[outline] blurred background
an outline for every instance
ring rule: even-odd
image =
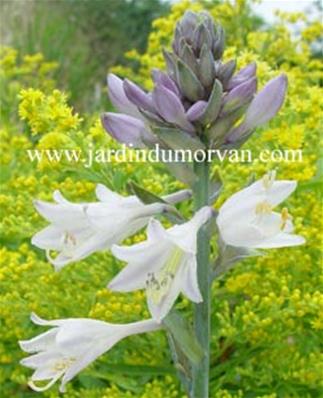
[[[59,82],[60,87],[70,92],[72,101],[76,108],[91,110],[100,103],[101,88],[105,83],[106,71],[113,65],[125,65],[124,53],[128,50],[135,48],[144,53],[152,20],[167,14],[169,7],[169,3],[159,0],[35,0],[1,0],[1,43],[14,47],[22,54],[42,53],[46,60],[58,62],[60,67],[55,76]]]
[[[114,65],[121,65],[132,68],[135,72],[138,66],[134,60],[127,59],[123,54],[132,49],[136,49],[140,54],[145,52],[152,21],[169,13],[171,7],[178,0],[16,0],[1,0],[1,44],[16,48],[22,56],[26,54],[42,53],[47,61],[56,61],[60,66],[55,74],[59,87],[69,92],[71,100],[77,110],[85,110],[90,111],[99,107],[102,103],[102,88],[105,84],[105,77],[109,68]],[[320,1],[310,0],[297,1],[291,0],[276,1],[267,0],[260,2],[253,2],[248,8],[248,17],[249,29],[254,29],[275,23],[275,10],[294,12],[302,12],[308,15],[317,16],[319,11]],[[198,2],[209,8],[217,4],[221,4],[221,0],[205,0]],[[102,104],[107,105],[104,100]]]

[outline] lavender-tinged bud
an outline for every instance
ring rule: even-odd
[[[127,97],[124,91],[123,86],[123,81],[114,74],[109,74],[107,78],[108,90],[109,97],[112,103],[118,111],[135,117],[139,117],[139,113],[136,107]]]
[[[253,128],[259,125],[267,122],[274,117],[282,106],[287,88],[287,76],[283,74],[269,81],[261,91],[255,97],[247,111],[244,123],[249,128]]]
[[[156,85],[161,85],[165,87],[169,90],[173,92],[176,96],[180,97],[180,93],[176,84],[167,74],[155,68],[152,71],[152,77],[155,84]]]
[[[246,135],[256,127],[267,122],[274,117],[282,106],[287,88],[287,76],[283,74],[273,79],[255,96],[247,111],[244,119],[242,123],[228,134],[227,142],[230,143],[244,139]]]
[[[254,77],[237,86],[229,92],[223,100],[223,106],[221,112],[221,116],[231,112],[251,101],[251,100],[255,93],[257,88],[257,81],[256,77]]]
[[[159,85],[155,87],[155,88],[152,94],[153,101],[161,117],[168,122],[180,127],[184,130],[190,133],[194,133],[195,130],[193,125],[189,122],[185,114],[185,110],[180,100],[173,92],[169,90],[163,86]]]
[[[226,89],[229,81],[233,75],[236,67],[236,61],[234,60],[230,60],[230,61],[224,64],[218,63],[216,66],[216,74],[217,78],[221,81],[223,87]]]
[[[140,120],[128,115],[112,113],[104,113],[101,118],[102,124],[105,130],[115,139],[119,142],[128,145],[132,144],[135,147],[139,148],[144,147],[143,139],[149,140],[153,138],[146,129],[144,123]]]
[[[143,109],[151,112],[155,112],[155,109],[150,95],[146,93],[139,87],[135,84],[129,81],[130,80],[125,80],[123,85],[125,94],[129,100],[130,101],[136,106]]]
[[[208,104],[206,101],[205,101],[202,100],[195,103],[190,107],[186,113],[187,119],[192,122],[193,122],[200,119],[201,117],[205,112],[205,110]]]
[[[179,22],[177,25],[181,33],[182,37],[184,37],[187,41],[191,41],[192,42],[194,31],[198,22],[198,16],[197,14],[193,12],[188,10],[189,11],[186,11],[183,17]]]
[[[252,62],[245,67],[243,68],[230,79],[227,86],[228,90],[232,90],[235,87],[241,84],[247,80],[255,76],[256,72],[257,66],[255,62]]]

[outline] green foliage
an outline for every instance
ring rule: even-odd
[[[16,49],[23,55],[41,52],[47,60],[59,63],[60,67],[55,74],[59,86],[70,93],[72,103],[76,108],[88,112],[98,107],[102,103],[107,106],[105,87],[105,76],[108,69],[113,65],[120,63],[125,64],[123,54],[134,47],[143,50],[151,27],[151,21],[161,15],[165,14],[168,9],[167,3],[162,3],[158,0],[94,0],[40,0],[19,1],[3,0],[1,4],[1,12],[7,17],[2,19],[2,44],[9,45]]]

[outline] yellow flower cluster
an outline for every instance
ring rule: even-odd
[[[47,78],[58,68],[58,63],[54,62],[46,62],[44,58],[43,54],[39,53],[31,55],[24,55],[23,57],[19,57],[18,51],[12,48],[8,47],[4,47],[0,49],[0,64],[1,72],[5,77],[9,78],[14,79],[18,77],[23,80],[24,76],[28,77],[29,83],[32,78],[34,74],[38,80],[45,78],[44,86],[49,85],[47,84],[53,82]]]
[[[20,91],[20,97],[19,115],[22,120],[26,120],[31,130],[31,134],[45,134],[56,130],[61,134],[74,130],[79,126],[81,120],[77,114],[73,114],[71,109],[66,102],[67,100],[66,95],[62,94],[59,90],[54,90],[51,95],[46,96],[42,91],[31,88]]]

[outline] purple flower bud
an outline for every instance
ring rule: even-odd
[[[219,63],[216,67],[216,74],[218,78],[221,82],[225,90],[227,87],[227,85],[233,74],[235,70],[236,66],[236,62],[235,60],[231,60],[224,64]]]
[[[192,39],[194,30],[198,21],[198,19],[197,14],[193,13],[193,12],[189,10],[185,12],[183,17],[179,23],[180,28],[183,36],[187,39]]]
[[[223,106],[221,112],[221,116],[228,113],[233,111],[238,108],[250,101],[255,93],[257,88],[257,79],[258,78],[254,77],[237,86],[229,92],[226,96],[223,101]]]
[[[152,100],[149,94],[145,93],[140,87],[126,79],[123,84],[123,87],[126,95],[131,102],[139,108],[150,111],[151,112],[155,112],[155,111]]]
[[[122,114],[112,113],[104,113],[101,118],[102,124],[105,130],[115,139],[121,143],[128,145],[132,144],[135,147],[144,147],[143,140],[144,138],[148,139],[151,138],[150,133],[146,131],[144,123],[140,120],[131,116],[126,115]]]
[[[203,45],[206,45],[208,49],[212,49],[212,38],[206,26],[202,22],[196,29],[194,33],[193,42],[193,48],[196,53],[199,54],[201,50]]]
[[[256,127],[267,122],[274,117],[282,106],[287,88],[287,76],[283,74],[269,81],[266,85],[255,97],[252,101],[246,113],[245,118],[241,124],[229,133],[227,141],[230,142],[234,142],[241,139]]]
[[[167,74],[155,68],[152,71],[152,76],[153,80],[156,85],[161,85],[172,91],[173,93],[179,97],[180,93],[176,84]]]
[[[230,90],[256,75],[256,72],[257,66],[255,62],[252,62],[245,67],[243,68],[232,77],[228,83],[227,88],[229,90]]]
[[[198,101],[190,107],[186,113],[187,119],[191,122],[193,122],[199,119],[203,114],[206,108],[208,103],[205,101],[202,100]]]
[[[125,94],[123,87],[123,82],[120,78],[113,74],[109,74],[107,78],[108,90],[109,97],[112,103],[119,112],[125,113],[129,115],[137,117],[140,115],[137,109],[129,100]]]
[[[195,130],[193,125],[188,121],[185,114],[185,110],[180,100],[174,93],[163,86],[157,85],[154,90],[152,96],[156,109],[158,109],[158,112],[163,119],[170,123],[173,123],[185,130],[193,134]]]
[[[284,100],[287,87],[287,76],[283,74],[269,81],[266,85],[256,96],[251,103],[247,111],[244,123],[248,128],[248,129],[256,127],[267,122],[274,117],[281,107]]]

